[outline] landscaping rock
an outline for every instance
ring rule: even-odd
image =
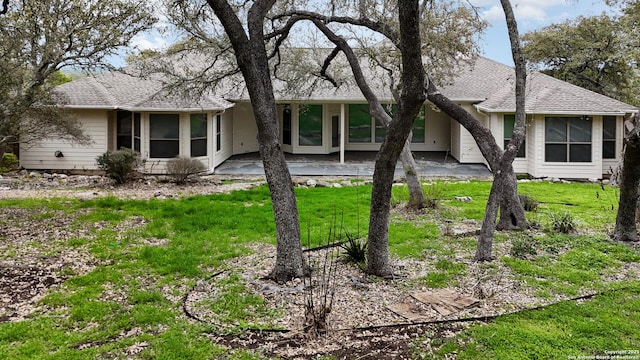
[[[457,201],[464,202],[471,202],[473,201],[472,197],[468,196],[456,196],[453,198]]]
[[[311,187],[315,187],[317,186],[317,182],[313,179],[308,179],[306,182],[306,186]]]

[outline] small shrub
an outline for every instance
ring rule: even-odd
[[[144,162],[140,159],[139,153],[127,148],[123,148],[114,152],[108,151],[97,157],[96,160],[100,169],[105,171],[108,176],[113,179],[119,184],[123,184],[134,178],[137,170]]]
[[[520,201],[523,206],[524,210],[530,212],[536,211],[538,207],[538,202],[526,195],[525,195],[520,194],[519,197]]]
[[[364,263],[366,259],[367,245],[367,241],[356,237],[345,231],[347,239],[346,242],[340,245],[342,249],[344,249],[347,260],[359,264]]]
[[[168,175],[172,178],[175,183],[179,184],[183,184],[187,181],[189,177],[193,176],[198,175],[206,171],[205,165],[200,161],[196,159],[190,158],[181,157],[177,157],[172,159],[167,162],[166,169]]]
[[[11,153],[3,153],[2,158],[0,162],[0,174],[8,172],[14,170],[18,169],[19,165],[19,160],[15,154]]]
[[[512,240],[512,242],[510,251],[510,255],[515,258],[521,259],[525,259],[529,255],[536,255],[537,251],[532,244],[532,240],[530,239],[516,238]]]
[[[560,212],[553,212],[549,214],[549,217],[551,224],[552,229],[557,232],[562,233],[569,233],[575,229],[575,221],[571,213],[565,210]]]

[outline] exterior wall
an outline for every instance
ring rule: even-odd
[[[459,155],[456,157],[460,163],[484,163],[486,162],[479,149],[474,139],[470,133],[455,121],[452,121],[452,125],[454,122],[459,128],[460,133],[459,135],[458,151]],[[484,125],[488,127],[488,119],[484,114],[480,114],[475,108],[470,105],[463,105],[464,108]]]
[[[259,151],[259,146],[257,136],[257,127],[251,104],[247,102],[239,102],[234,107],[232,112],[233,116],[232,120],[233,126],[233,155]]]
[[[518,174],[525,174],[529,173],[529,159],[532,158],[531,154],[533,154],[531,146],[534,142],[530,127],[531,123],[529,114],[526,119],[525,130],[525,144],[522,145],[525,147],[525,157],[523,158],[516,157],[513,162],[514,172]],[[504,113],[492,113],[490,116],[490,128],[495,139],[498,145],[504,150]]]
[[[428,105],[426,105],[425,112],[426,116],[425,125],[425,143],[416,143],[411,145],[411,149],[414,151],[451,151],[451,140],[452,136],[451,132],[452,128],[451,124],[453,121],[445,114],[439,111],[435,111]]]
[[[233,154],[233,113],[232,109],[228,109],[225,113],[221,114],[221,147],[220,151],[216,151],[216,133],[217,129],[215,128],[216,122],[215,116],[213,116],[211,129],[213,129],[212,136],[213,141],[210,142],[212,150],[211,152],[213,161],[210,165],[211,169],[215,168],[221,164]]]
[[[91,143],[87,145],[74,144],[67,141],[54,139],[42,141],[28,146],[23,144],[20,145],[20,160],[21,166],[27,169],[42,170],[75,170],[79,171],[86,170],[97,170],[96,158],[108,149],[108,122],[109,112],[106,110],[78,110],[76,113],[83,129],[90,138]],[[64,156],[56,159],[54,152],[61,151]]]
[[[452,120],[450,124],[450,134],[451,140],[450,138],[451,148],[450,153],[455,159],[459,161],[461,152],[460,150],[461,132],[463,129],[461,125],[457,122]]]
[[[575,178],[576,179],[599,178],[602,176],[603,163],[602,160],[602,116],[594,116],[592,125],[591,162],[580,163],[576,162],[545,162],[545,128],[544,123],[545,119],[545,115],[536,115],[534,118],[535,125],[534,127],[535,145],[533,154],[535,157],[534,165],[530,167],[530,174],[535,177]]]

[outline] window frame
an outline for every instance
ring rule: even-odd
[[[603,116],[602,119],[602,156],[603,160],[614,160],[618,158],[616,145],[617,143],[617,116]],[[613,127],[613,137],[606,137],[606,129],[607,122],[612,123]],[[613,151],[612,155],[607,154],[605,157],[605,145],[613,146]]]
[[[216,152],[220,152],[222,149],[221,143],[222,141],[221,132],[222,134],[221,127],[221,114],[217,114],[216,117]]]
[[[150,113],[149,116],[149,157],[152,159],[168,159],[176,157],[180,155],[180,113]],[[173,118],[169,120],[173,120],[177,122],[177,131],[178,129],[177,137],[153,137],[154,129],[154,120],[159,120],[153,117],[160,117],[166,119],[169,117]],[[153,146],[154,142],[160,142],[158,141],[169,142],[177,142],[177,151],[175,155],[169,156],[155,156]]]
[[[307,104],[303,105],[300,105],[298,113],[298,146],[303,147],[321,147],[324,143],[324,114],[325,112],[323,104]],[[303,136],[303,123],[302,121],[305,116],[318,116],[317,112],[319,109],[319,130],[317,127],[317,121],[311,120],[306,124],[316,125],[315,127],[308,129],[304,129],[306,133],[314,134],[313,133],[319,134],[319,136],[312,136],[308,137],[313,142],[309,143],[304,143],[300,140],[307,138]]]
[[[592,117],[586,116],[546,116],[545,121],[545,163],[589,163],[593,162],[593,121]],[[550,121],[558,121],[560,120],[565,121],[564,132],[564,140],[560,140],[548,141],[550,125]],[[572,128],[577,128],[576,125],[580,122],[588,122],[589,126],[589,141],[572,140]],[[549,160],[551,152],[548,148],[553,147],[559,148],[562,145],[565,149],[565,161],[557,160],[553,161]],[[588,146],[589,151],[584,153],[588,153],[588,160],[580,161],[572,160],[573,148],[576,148],[576,155],[583,152],[579,150],[575,147],[583,147]],[[572,126],[572,122],[575,124]]]
[[[503,151],[507,146],[512,138],[513,133],[513,129],[515,126],[515,114],[503,114]],[[517,154],[516,155],[516,159],[526,159],[526,136],[521,145]],[[507,135],[507,117],[509,117],[509,121],[513,121],[513,125],[511,127],[511,131],[509,135]]]
[[[208,156],[208,114],[206,113],[189,113],[190,137],[190,157],[194,158],[197,157],[204,157]],[[201,136],[194,136],[194,128],[193,124],[194,120],[201,122],[200,127],[204,122],[204,132],[201,134],[195,134]],[[200,153],[194,153],[194,146],[194,142],[202,143],[204,140],[204,154]],[[196,117],[200,117],[202,116],[204,117],[199,119]]]

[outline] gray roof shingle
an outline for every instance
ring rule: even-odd
[[[160,77],[137,77],[121,72],[111,72],[80,79],[59,86],[55,89],[64,99],[65,106],[72,108],[94,108],[121,109],[133,111],[184,111],[223,110],[233,106],[233,101],[249,100],[246,87],[237,85],[239,80],[234,78],[235,86],[221,84],[216,91],[224,96],[218,96],[211,92],[197,96],[165,92]],[[441,92],[453,101],[474,103],[479,109],[489,112],[515,112],[515,100],[514,85],[515,75],[514,68],[480,56],[473,65],[462,67],[457,76],[441,87]],[[565,114],[621,114],[638,111],[635,107],[540,73],[532,73],[528,75],[526,113]],[[319,101],[364,102],[365,98],[353,81],[347,81],[337,88],[328,86],[328,82],[321,83],[305,94],[291,92],[285,82],[275,80],[274,87],[278,101]],[[375,90],[381,101],[390,101],[392,97],[388,85],[382,80],[384,76],[374,69],[367,69],[370,85]]]

